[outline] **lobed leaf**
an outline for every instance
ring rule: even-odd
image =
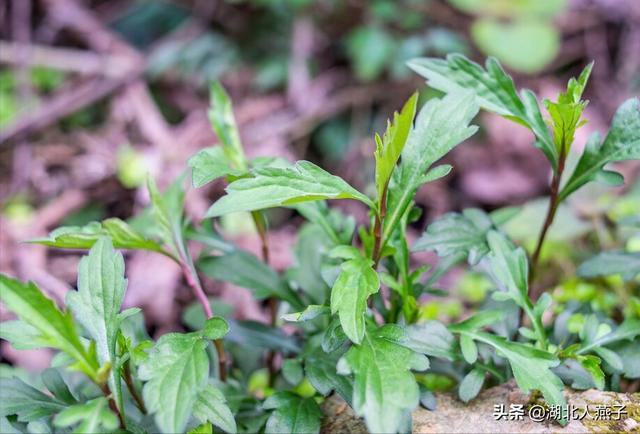
[[[35,243],[58,248],[81,249],[90,249],[101,237],[110,237],[115,248],[137,250],[147,250],[161,252],[163,247],[155,241],[145,237],[124,221],[117,218],[110,218],[100,222],[92,222],[84,226],[67,226],[58,228],[51,232],[47,238],[41,238],[29,240],[30,243]]]
[[[412,127],[413,119],[415,115],[418,98],[418,93],[414,93],[405,104],[399,115],[396,111],[393,116],[393,122],[388,122],[387,129],[382,138],[377,133],[375,137],[376,147],[374,155],[376,164],[375,177],[375,182],[379,200],[384,196],[388,182],[405,145]]]
[[[560,193],[560,198],[564,199],[590,181],[598,180],[611,184],[618,185],[623,182],[622,176],[616,172],[604,170],[604,166],[608,163],[627,160],[640,160],[640,98],[631,98],[621,105],[614,116],[611,127],[603,143],[596,133],[589,140],[579,161]]]
[[[139,378],[145,382],[143,389],[143,396],[148,409],[154,415],[157,426],[164,433],[183,433],[197,399],[206,384],[209,371],[209,361],[206,351],[207,343],[200,333],[181,334],[177,333],[170,333],[162,336],[146,360],[141,363],[139,370]]]
[[[227,403],[224,395],[221,391],[211,384],[207,384],[198,394],[193,407],[193,416],[202,423],[209,422],[221,428],[228,433],[235,434],[237,431],[236,423],[232,413]]]
[[[74,405],[67,408],[54,417],[54,425],[58,427],[67,427],[77,425],[73,431],[78,434],[93,433],[97,434],[114,431],[118,426],[118,418],[109,410],[107,398],[100,397],[83,403]]]
[[[0,377],[0,417],[16,415],[18,420],[24,422],[36,421],[60,412],[67,407],[67,403],[45,394],[17,378],[8,378]]]
[[[353,407],[357,415],[364,417],[368,428],[371,432],[397,432],[406,428],[411,419],[411,411],[418,406],[420,394],[418,385],[411,370],[421,371],[427,369],[429,365],[427,358],[400,344],[403,338],[402,328],[396,325],[388,325],[367,332],[361,345],[353,345],[338,364],[338,372],[344,374],[354,373]]]
[[[124,410],[120,378],[121,370],[116,360],[116,353],[117,335],[121,321],[129,315],[136,313],[140,309],[131,309],[124,313],[120,313],[127,283],[124,277],[124,260],[122,254],[114,250],[110,238],[101,238],[94,245],[87,256],[82,257],[79,265],[78,282],[78,291],[71,291],[66,294],[66,301],[68,306],[96,343],[98,361],[103,366],[108,363],[112,367],[109,376],[109,385],[119,409]]]
[[[258,168],[252,170],[253,177],[239,179],[226,186],[227,194],[214,203],[207,213],[205,217],[216,217],[233,212],[246,211],[254,211],[274,207],[285,206],[307,201],[314,201],[328,199],[353,199],[358,200],[373,208],[373,203],[369,198],[352,187],[341,178],[330,174],[309,161],[299,161],[293,166],[284,168],[270,167]]]
[[[71,315],[60,311],[51,299],[47,298],[34,283],[30,282],[26,284],[22,283],[3,274],[0,274],[0,299],[4,302],[8,309],[14,312],[23,321],[39,332],[38,341],[44,345],[67,353],[76,363],[75,367],[83,372],[93,380],[97,379],[98,365],[94,355],[89,352],[81,342]]]
[[[394,172],[389,189],[388,211],[385,220],[382,236],[383,244],[388,241],[392,232],[396,227],[411,204],[416,191],[424,182],[432,179],[428,172],[432,165],[450,151],[457,145],[468,138],[476,132],[477,128],[468,124],[477,113],[478,107],[472,92],[456,92],[439,99],[431,99],[421,109],[415,121],[401,155],[401,165]]]
[[[555,170],[558,164],[558,153],[551,135],[542,116],[535,94],[529,90],[525,89],[518,94],[512,79],[502,68],[497,59],[489,57],[485,64],[485,68],[459,54],[449,54],[446,59],[430,58],[422,58],[414,59],[408,62],[408,66],[427,79],[427,84],[433,88],[448,93],[462,90],[472,90],[477,96],[478,102],[482,108],[522,124],[533,132],[537,140],[536,144],[543,152]]]
[[[225,90],[220,83],[216,81],[211,84],[210,91],[210,107],[208,116],[214,131],[222,145],[223,151],[232,168],[242,171],[246,171],[246,160],[237,127],[233,111],[231,100]]]

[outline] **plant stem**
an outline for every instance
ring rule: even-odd
[[[197,276],[197,274],[192,264],[187,264],[186,258],[182,258],[180,265],[182,269],[184,277],[188,285],[192,290],[203,308],[207,318],[212,318],[213,314],[209,302]],[[218,357],[219,373],[221,381],[226,381],[226,367],[227,359],[222,340],[217,338],[214,342]]]
[[[124,429],[126,427],[124,419],[118,407],[113,398],[109,387],[106,383],[98,384],[98,385],[104,395],[108,400],[108,404],[112,412],[114,412],[117,416],[120,424],[120,428]]]
[[[252,212],[251,214],[261,242],[261,252],[263,262],[268,265],[270,261],[270,256],[267,229],[262,216],[259,212]],[[269,373],[268,382],[269,386],[272,386],[275,380],[275,376],[277,371],[275,364],[276,352],[273,350],[269,350],[267,354],[266,361]],[[276,326],[277,322],[278,300],[271,296],[268,301],[270,316],[270,323],[272,327]]]
[[[386,216],[387,201],[388,181],[384,186],[380,201],[379,210],[375,217],[373,232],[374,238],[374,246],[372,254],[372,258],[374,262],[373,270],[377,270],[378,265],[381,258],[382,250],[382,233],[385,215]]]
[[[137,406],[141,413],[145,415],[147,414],[147,410],[142,397],[138,392],[134,384],[131,374],[130,367],[130,363],[128,359],[124,364],[123,375],[124,373],[124,380],[127,387]]]
[[[563,172],[565,167],[566,153],[563,145],[559,158],[558,167],[554,174],[550,187],[550,191],[549,204],[546,217],[541,231],[539,235],[536,247],[531,260],[531,266],[529,276],[529,284],[531,284],[534,280],[538,265],[541,251],[548,231],[553,222],[559,205],[561,201],[559,196],[560,184]],[[533,299],[537,299],[536,295]]]

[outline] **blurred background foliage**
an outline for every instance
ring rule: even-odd
[[[373,131],[382,132],[387,118],[418,87],[423,101],[436,95],[404,65],[409,58],[461,52],[480,62],[487,56],[496,56],[517,80],[546,98],[554,95],[591,60],[596,64],[586,95],[591,102],[585,116],[591,122],[577,133],[580,147],[592,131],[604,131],[619,103],[640,91],[640,2],[631,0],[11,0],[0,3],[0,252],[0,270],[25,280],[33,279],[57,298],[73,285],[77,255],[18,244],[23,239],[40,236],[59,224],[78,225],[110,216],[128,218],[149,203],[142,186],[149,172],[164,186],[184,172],[186,160],[199,149],[215,142],[206,114],[208,83],[219,78],[231,94],[243,138],[250,157],[267,155],[316,161],[365,191],[373,192]],[[634,162],[621,166],[627,186],[614,190],[595,187],[585,189],[561,209],[541,257],[547,270],[539,285],[552,292],[558,310],[570,309],[569,328],[578,331],[585,316],[595,311],[610,316],[640,316],[639,279],[624,282],[620,276],[573,277],[580,264],[601,250],[640,251],[640,167]],[[480,132],[446,158],[456,168],[447,178],[429,185],[416,198],[424,213],[409,231],[415,237],[430,220],[446,212],[472,206],[494,211],[513,204],[522,209],[506,226],[507,233],[531,250],[544,216],[549,172],[527,131],[495,117],[479,115]],[[189,294],[171,267],[148,279],[149,259],[129,253],[130,304],[147,307],[150,330],[155,333],[190,325]],[[481,274],[455,270],[443,278],[443,286],[420,302],[419,314],[422,319],[457,319],[484,302],[492,286]],[[295,262],[312,265],[317,251],[303,246],[322,241],[308,231],[293,235],[301,220],[293,211],[280,209],[269,212],[274,267],[281,271]],[[237,318],[265,320],[264,309],[233,285],[208,280],[205,289],[228,303]],[[249,215],[222,219],[219,227],[244,248],[256,253],[259,244]],[[189,193],[186,212],[198,222],[211,202],[221,194],[223,185],[218,183]],[[2,344],[2,357],[29,367],[38,363]],[[367,217],[363,210],[350,208],[363,223]],[[434,257],[426,254],[419,260],[434,263]]]

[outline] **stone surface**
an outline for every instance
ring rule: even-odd
[[[485,390],[475,399],[466,405],[450,394],[437,394],[437,407],[435,411],[430,411],[420,408],[413,413],[413,433],[578,433],[601,432],[629,432],[640,433],[640,394],[624,394],[594,390],[572,391],[568,389],[565,393],[569,408],[575,408],[576,414],[582,417],[588,405],[589,414],[581,420],[573,419],[564,427],[552,421],[535,422],[528,417],[528,411],[535,406],[537,411],[543,407],[542,402],[520,392],[515,383],[511,382]],[[339,397],[333,396],[324,403],[325,418],[322,428],[322,433],[367,433],[363,420],[358,419],[351,408]],[[507,414],[512,405],[517,406],[522,405],[524,416],[522,420],[495,419],[493,406],[502,404]],[[610,420],[595,420],[599,407],[602,414],[611,411]],[[619,409],[620,417],[613,420]]]

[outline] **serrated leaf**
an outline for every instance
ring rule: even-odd
[[[100,222],[92,222],[84,226],[66,226],[58,228],[51,232],[47,238],[32,239],[27,242],[40,244],[52,247],[76,249],[89,249],[101,238],[106,236],[111,237],[114,247],[116,248],[136,250],[147,250],[161,252],[163,247],[156,242],[145,237],[124,221],[117,218],[110,218]]]
[[[255,211],[263,209],[291,205],[302,202],[329,199],[353,199],[358,200],[373,208],[373,203],[369,198],[352,187],[341,178],[330,174],[313,163],[303,160],[298,162],[293,166],[282,168],[268,167],[252,169],[253,177],[239,179],[228,185],[226,189],[227,194],[214,203],[207,213],[205,217],[218,217],[229,213],[243,211]]]
[[[118,427],[118,420],[115,414],[110,411],[108,405],[107,398],[101,397],[85,402],[87,403],[78,404],[67,408],[54,417],[54,425],[58,427],[67,427],[77,425],[72,432],[80,434],[89,433],[99,433],[110,432],[114,430]]]
[[[114,250],[110,238],[101,238],[94,245],[87,256],[82,257],[79,265],[78,280],[78,291],[69,291],[66,296],[66,301],[68,306],[96,343],[98,361],[102,367],[108,363],[112,366],[109,378],[109,385],[119,409],[123,410],[123,406],[120,376],[121,372],[116,360],[116,353],[117,335],[121,321],[128,315],[137,312],[130,310],[125,313],[120,313],[121,306],[124,298],[127,282],[124,276],[124,260],[122,254]]]
[[[388,182],[405,145],[411,129],[416,110],[418,98],[418,94],[414,93],[405,104],[400,113],[396,112],[394,113],[392,122],[388,122],[387,129],[382,138],[377,133],[375,137],[376,145],[376,150],[374,154],[376,164],[375,177],[375,181],[379,202],[385,194]]]
[[[76,367],[95,381],[98,367],[96,357],[88,351],[81,342],[71,316],[69,313],[62,313],[50,299],[46,297],[33,282],[24,284],[3,274],[0,274],[0,299],[4,302],[8,309],[14,312],[23,321],[38,331],[40,335],[38,341],[49,347],[57,349],[66,353],[77,363]]]
[[[597,179],[611,179],[611,173],[604,170],[605,165],[612,162],[640,159],[640,98],[633,98],[624,102],[617,110],[606,138],[602,143],[596,134],[590,138],[580,159],[573,172],[560,192],[560,198],[564,199],[587,183]],[[619,180],[619,176],[614,179]]]
[[[470,401],[476,397],[481,390],[484,383],[485,377],[485,372],[482,370],[477,368],[470,371],[463,379],[460,383],[458,389],[458,395],[461,400],[466,403]]]
[[[201,422],[209,422],[219,427],[228,433],[235,434],[237,430],[236,423],[232,413],[227,403],[224,395],[221,391],[211,384],[207,384],[198,394],[193,407],[193,416]]]
[[[236,177],[242,175],[247,172],[232,167],[230,161],[228,160],[222,147],[212,147],[203,149],[189,159],[187,163],[192,169],[192,183],[195,188],[199,188],[220,177],[232,176]]]
[[[630,281],[640,274],[640,252],[608,251],[610,252],[602,252],[582,263],[578,268],[577,273],[580,277],[587,278],[592,278],[601,276],[616,275],[621,274],[625,280]]]
[[[340,273],[333,286],[331,293],[331,314],[337,313],[344,332],[352,342],[357,343],[361,342],[365,332],[365,314],[367,307],[367,301],[370,295],[374,294],[379,290],[380,284],[378,275],[372,267],[374,261],[359,255],[342,263]]]
[[[419,387],[411,370],[425,370],[429,366],[427,358],[399,344],[404,338],[402,329],[395,325],[387,325],[375,330],[367,331],[361,345],[352,346],[344,357],[339,361],[338,371],[345,374],[353,373],[354,379],[353,407],[357,415],[364,417],[368,428],[371,432],[396,432],[405,426],[407,419],[419,403]]]
[[[583,101],[581,98],[593,66],[593,61],[583,71],[577,80],[575,78],[571,78],[567,86],[567,91],[563,93],[561,92],[556,103],[545,99],[545,105],[550,116],[553,129],[553,135],[559,155],[567,156],[569,152],[570,147],[573,142],[576,129],[585,123],[580,120],[583,112],[589,101]]]
[[[198,268],[207,275],[215,279],[228,282],[251,290],[256,299],[275,297],[287,301],[297,307],[300,303],[281,277],[271,268],[252,254],[239,250],[235,250],[220,256],[209,256],[202,259],[198,262]]]
[[[263,405],[264,410],[274,409],[266,423],[265,433],[269,434],[292,433],[318,433],[320,430],[320,425],[323,415],[322,411],[313,398],[302,398],[290,392],[279,392],[267,399]]]
[[[566,405],[563,393],[563,382],[549,369],[558,365],[559,361],[553,354],[522,344],[509,341],[502,337],[493,335],[485,332],[464,330],[460,332],[465,334],[477,341],[483,342],[495,348],[500,356],[508,360],[519,388],[525,393],[535,390],[540,390],[549,405]]]
[[[216,81],[211,84],[210,91],[210,108],[208,114],[213,129],[222,145],[224,154],[234,169],[242,170],[246,170],[246,160],[242,146],[233,111],[232,103],[227,93],[220,83]]]
[[[493,230],[488,232],[487,239],[491,252],[489,258],[491,266],[492,272],[496,279],[504,288],[511,297],[521,308],[532,304],[528,298],[528,263],[526,254],[522,248],[516,248],[504,234]]]
[[[200,333],[181,334],[177,333],[162,335],[147,359],[141,363],[139,371],[139,378],[146,382],[143,387],[143,396],[149,412],[154,414],[157,426],[163,433],[172,433],[183,432],[185,428],[199,393],[204,388],[209,371],[209,361],[206,351],[207,342],[203,339]]]
[[[531,130],[537,138],[536,144],[543,152],[555,170],[558,164],[558,154],[552,136],[549,131],[542,116],[536,96],[529,90],[524,90],[518,95],[512,79],[503,69],[495,58],[489,57],[485,64],[485,68],[459,54],[449,54],[446,59],[428,58],[413,59],[408,64],[413,70],[427,79],[427,85],[446,93],[458,91],[462,89],[474,91],[478,98],[478,102],[482,108],[517,122]]]
[[[68,404],[56,398],[46,395],[33,387],[16,378],[8,378],[0,377],[0,416],[7,416],[16,415],[19,421],[26,422],[38,420],[57,413],[66,408]]]
[[[477,264],[489,251],[486,239],[487,232],[493,227],[491,219],[484,211],[477,209],[466,209],[459,213],[448,213],[431,223],[423,234],[413,246],[412,251],[434,250],[441,257],[462,254],[467,257],[470,264]]]
[[[394,172],[389,189],[388,209],[384,224],[382,239],[389,240],[391,233],[396,227],[411,204],[416,191],[424,181],[428,179],[428,172],[431,166],[460,143],[474,134],[477,128],[469,125],[473,117],[477,114],[478,106],[472,92],[456,92],[439,99],[435,98],[428,101],[422,108],[417,116],[401,155],[401,164]]]
[[[180,255],[184,249],[183,228],[183,215],[185,192],[182,185],[184,177],[180,177],[169,186],[165,192],[161,193],[152,177],[148,177],[147,182],[147,186],[151,201],[151,215],[153,216],[155,227],[159,237],[165,245],[171,246],[174,254]]]

